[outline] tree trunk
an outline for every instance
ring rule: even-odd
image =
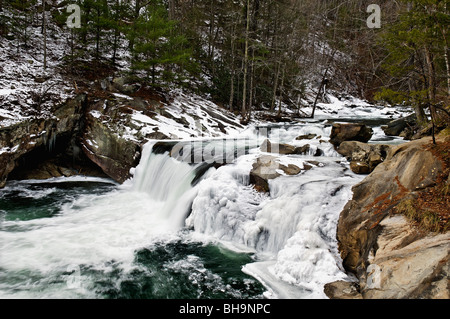
[[[280,87],[280,91],[278,105],[278,112],[277,116],[280,117],[281,115],[281,109],[283,94],[284,85],[285,73],[286,67],[286,63],[284,63]]]
[[[99,49],[100,43],[100,18],[101,14],[100,9],[101,8],[97,7],[97,20],[96,37],[96,59],[98,62],[99,58],[99,53],[100,47]]]
[[[252,50],[252,58],[250,72],[250,76],[249,95],[249,100],[247,120],[248,121],[250,120],[252,107],[253,105],[253,99],[254,73],[254,50]]]
[[[447,44],[445,44],[444,53],[445,62],[446,66],[447,86],[447,93],[450,97],[450,66],[448,54],[448,49],[449,51]]]
[[[46,12],[46,0],[44,0],[42,1],[43,7],[43,11],[42,15],[43,23],[43,38],[44,36],[43,51],[44,58],[43,65],[45,71],[47,67],[47,31]]]
[[[121,13],[120,11],[121,9],[120,4],[120,0],[116,0],[116,5],[115,22],[113,23],[117,23],[114,27],[114,34],[113,47],[113,51],[112,64],[115,65],[116,61],[117,48],[118,44],[118,39],[120,35],[119,26],[118,22],[121,17]]]
[[[446,36],[446,30],[441,27],[440,28],[441,32],[443,36],[444,42],[444,58],[446,67],[447,85],[447,93],[450,97],[450,65],[448,53],[449,49],[448,48],[448,44]]]
[[[273,93],[271,105],[270,111],[273,112],[275,108],[276,98],[278,87],[278,81],[281,67],[279,62],[277,66],[277,71],[274,83],[273,89]]]
[[[428,77],[428,87],[430,110],[431,116],[433,121],[437,121],[438,119],[438,115],[436,111],[435,105],[436,101],[436,83],[435,70],[432,53],[431,52],[429,47],[425,45],[425,54],[427,67]]]
[[[249,38],[250,16],[250,0],[247,0],[247,11],[246,24],[245,45],[244,60],[244,64],[243,91],[243,99],[241,113],[243,118],[245,117],[246,113],[246,106],[247,88],[247,84],[248,62],[248,50]]]
[[[175,9],[176,7],[175,0],[169,0],[169,20],[175,20]]]
[[[230,92],[229,105],[230,111],[233,111],[234,92],[234,88],[235,68],[235,51],[234,36],[235,28],[233,27],[231,38],[231,69],[230,88]]]

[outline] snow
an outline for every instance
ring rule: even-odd
[[[97,119],[101,117],[102,115],[99,111],[95,110],[93,110],[89,113],[94,117],[97,118]]]
[[[0,89],[0,95],[8,95],[14,92],[16,90],[12,89]]]
[[[127,99],[128,100],[132,100],[132,98],[130,96],[118,93],[112,93],[113,95],[119,98]]]
[[[204,97],[174,89],[168,102],[164,103],[153,116],[134,109],[127,115],[129,122],[116,120],[107,116],[106,99],[99,110],[92,110],[88,113],[96,120],[101,121],[122,138],[141,143],[152,133],[159,132],[174,140],[219,140],[223,139],[250,140],[252,150],[247,154],[232,159],[232,163],[216,169],[212,168],[193,190],[185,193],[181,202],[174,197],[191,187],[190,180],[184,180],[192,168],[184,163],[168,162],[160,156],[147,167],[145,161],[151,154],[144,155],[139,167],[133,170],[134,176],[141,176],[141,183],[150,183],[152,178],[142,178],[152,167],[151,174],[171,176],[166,185],[146,185],[161,202],[176,184],[180,191],[170,199],[177,206],[163,207],[164,211],[178,211],[192,203],[192,212],[185,221],[185,225],[206,236],[240,249],[244,246],[257,253],[259,261],[245,266],[243,271],[252,274],[266,285],[268,297],[288,298],[292,297],[313,298],[324,298],[323,285],[329,281],[349,279],[340,265],[335,236],[339,213],[351,196],[351,187],[363,178],[348,171],[346,162],[328,141],[331,130],[330,120],[394,119],[412,113],[410,108],[403,109],[374,105],[351,96],[343,97],[331,92],[324,95],[323,102],[317,103],[316,119],[298,121],[291,125],[282,125],[277,129],[264,132],[263,122],[253,119],[248,127],[243,127],[236,116]],[[10,49],[11,41],[0,41],[0,127],[9,127],[34,117],[52,118],[52,106],[75,96],[73,88],[56,71],[61,59],[69,50],[65,41],[64,31],[50,27],[48,41],[48,69],[44,72],[42,57],[42,35],[37,27],[30,27],[32,49],[19,48],[19,54]],[[270,195],[257,192],[249,183],[249,174],[253,164],[262,153],[258,148],[252,148],[267,138],[274,142],[298,146],[311,145],[308,155],[295,155],[277,156],[277,162],[286,166],[292,164],[304,169],[306,162],[319,161],[312,169],[293,176],[287,176],[280,170],[282,176],[269,181]],[[131,216],[138,222],[127,221],[128,227],[121,228],[127,237],[129,229],[139,225],[140,234],[138,239],[147,244],[147,223],[157,230],[161,222],[168,227],[166,216],[144,216],[137,214],[145,205],[152,206],[152,201],[141,202],[143,198],[134,194],[136,198],[121,197],[121,209],[128,211],[130,203],[136,206]],[[374,135],[370,143],[401,143],[401,138],[387,138],[379,127],[374,127]],[[99,205],[81,211],[83,221],[92,218],[91,210],[100,217],[109,218],[104,208]],[[126,105],[134,98],[125,94],[112,93],[118,104]],[[46,92],[51,98],[40,105],[37,113],[35,98]],[[0,154],[15,152],[19,146],[0,145]],[[298,135],[317,134],[311,139],[297,140]],[[106,247],[112,232],[103,232]],[[89,245],[94,233],[87,229],[91,236],[83,239]],[[312,106],[300,109],[306,114],[311,114]],[[282,104],[283,112],[290,114],[295,113]],[[89,146],[98,147],[94,140],[86,139]],[[119,251],[111,257],[121,259],[123,251]],[[54,248],[54,242],[46,241],[47,247]],[[320,149],[324,156],[313,156]],[[122,218],[121,210],[117,210],[117,217]],[[202,151],[214,149],[215,144],[211,143],[210,148]],[[68,180],[54,179],[54,183]],[[123,246],[128,244],[124,235]],[[73,239],[66,237],[68,244]],[[41,132],[31,138],[45,134]]]
[[[31,114],[39,118],[52,118],[51,107],[73,96],[73,88],[70,83],[64,80],[57,69],[61,62],[61,58],[65,56],[68,51],[67,39],[69,34],[54,25],[48,25],[47,36],[47,69],[44,71],[43,60],[43,38],[40,25],[30,25],[27,29],[28,39],[28,50],[21,46],[17,48],[18,41],[2,39],[0,43],[0,127],[12,126],[29,118]],[[37,114],[37,97],[41,97],[46,91],[46,98],[42,100]],[[8,15],[10,12],[4,11],[2,15]]]

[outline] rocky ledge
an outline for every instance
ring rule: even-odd
[[[341,212],[337,232],[337,238],[344,268],[358,277],[356,283],[336,282],[325,285],[325,293],[331,298],[450,298],[448,286],[450,245],[449,219],[449,191],[450,183],[449,172],[450,164],[448,151],[450,144],[450,138],[439,137],[436,146],[432,145],[431,138],[425,138],[390,148],[385,161],[381,163],[360,183],[353,187],[353,197]]]

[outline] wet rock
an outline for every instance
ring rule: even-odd
[[[267,139],[260,146],[261,151],[271,153],[273,153],[285,155],[304,155],[309,153],[310,149],[310,145],[306,144],[302,146],[297,147],[292,145],[281,143],[274,143]],[[324,152],[318,149],[315,156],[319,156]]]
[[[272,143],[270,140],[266,139],[261,145],[260,148],[262,152],[275,153],[286,155],[292,154],[296,154],[296,147],[291,145],[287,144]]]
[[[305,145],[298,147],[297,146],[294,150],[294,154],[297,154],[304,155],[308,154],[310,150],[310,146],[309,144],[305,144]],[[316,150],[319,151],[319,149]]]
[[[370,168],[368,164],[364,162],[356,161],[351,161],[350,166],[351,170],[355,173],[358,174],[369,174],[370,172]]]
[[[368,142],[371,138],[373,134],[373,130],[369,127],[364,124],[357,124],[352,123],[346,124],[336,123],[332,125],[332,130],[330,136],[330,142],[337,148],[342,142],[347,141],[353,141]]]

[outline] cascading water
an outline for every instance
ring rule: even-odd
[[[360,180],[349,171],[331,145],[317,138],[308,142],[311,150],[308,155],[283,156],[280,161],[303,167],[305,161],[316,161],[317,148],[321,150],[320,163],[296,176],[282,176],[270,182],[271,195],[257,193],[249,183],[249,173],[255,160],[261,153],[257,147],[266,138],[302,145],[303,141],[295,141],[295,136],[312,133],[329,137],[329,128],[317,124],[276,130],[249,140],[216,140],[202,145],[191,154],[182,152],[177,156],[169,156],[168,152],[176,153],[173,145],[163,151],[156,151],[153,144],[145,145],[140,163],[134,170],[134,177],[120,187],[107,180],[91,180],[99,191],[85,191],[90,180],[56,179],[43,182],[29,181],[9,183],[0,196],[3,213],[0,231],[1,254],[0,267],[0,297],[28,297],[185,298],[219,297],[234,298],[261,298],[265,289],[270,290],[265,295],[271,297],[324,297],[322,289],[324,283],[346,277],[339,266],[335,240],[335,229],[339,213],[351,194],[351,186]],[[12,208],[22,196],[31,199],[30,206],[21,208],[29,214],[13,213]],[[213,169],[213,163],[226,158],[228,164]],[[188,158],[199,158],[207,163],[189,163]],[[217,152],[222,144],[226,153]],[[264,288],[254,278],[265,284]],[[67,187],[68,182],[77,184]],[[226,263],[227,271],[221,269]]]
[[[257,251],[257,262],[246,265],[243,269],[266,284],[274,295],[285,298],[324,298],[323,285],[333,280],[348,279],[340,264],[335,234],[338,217],[344,206],[351,197],[351,187],[363,178],[348,170],[346,161],[327,144],[316,139],[306,141],[315,150],[306,155],[283,156],[278,159],[286,165],[290,163],[302,168],[305,163],[315,163],[313,168],[296,176],[282,176],[269,181],[271,195],[263,195],[253,190],[247,178],[252,165],[261,154],[256,151],[237,159],[236,163],[222,167],[212,173],[199,184],[198,191],[192,206],[192,212],[186,223],[197,231],[218,239],[252,248]],[[328,128],[320,128],[316,126],[305,126],[301,128],[283,129],[275,131],[269,138],[282,141],[292,142],[296,135],[313,133],[320,137],[329,135]],[[318,147],[324,156],[314,156]]]
[[[1,219],[0,236],[1,249],[0,268],[0,296],[6,298],[188,298],[198,298],[202,296],[236,298],[259,296],[263,288],[253,279],[240,271],[240,267],[251,260],[248,255],[239,255],[191,240],[188,234],[180,233],[195,193],[192,181],[199,178],[198,166],[177,161],[166,154],[152,154],[152,145],[146,145],[140,165],[134,170],[135,177],[121,186],[114,185],[110,180],[79,178],[62,178],[43,181],[10,182],[0,194]],[[221,264],[236,260],[227,274],[220,270]],[[217,265],[209,260],[221,260]]]

